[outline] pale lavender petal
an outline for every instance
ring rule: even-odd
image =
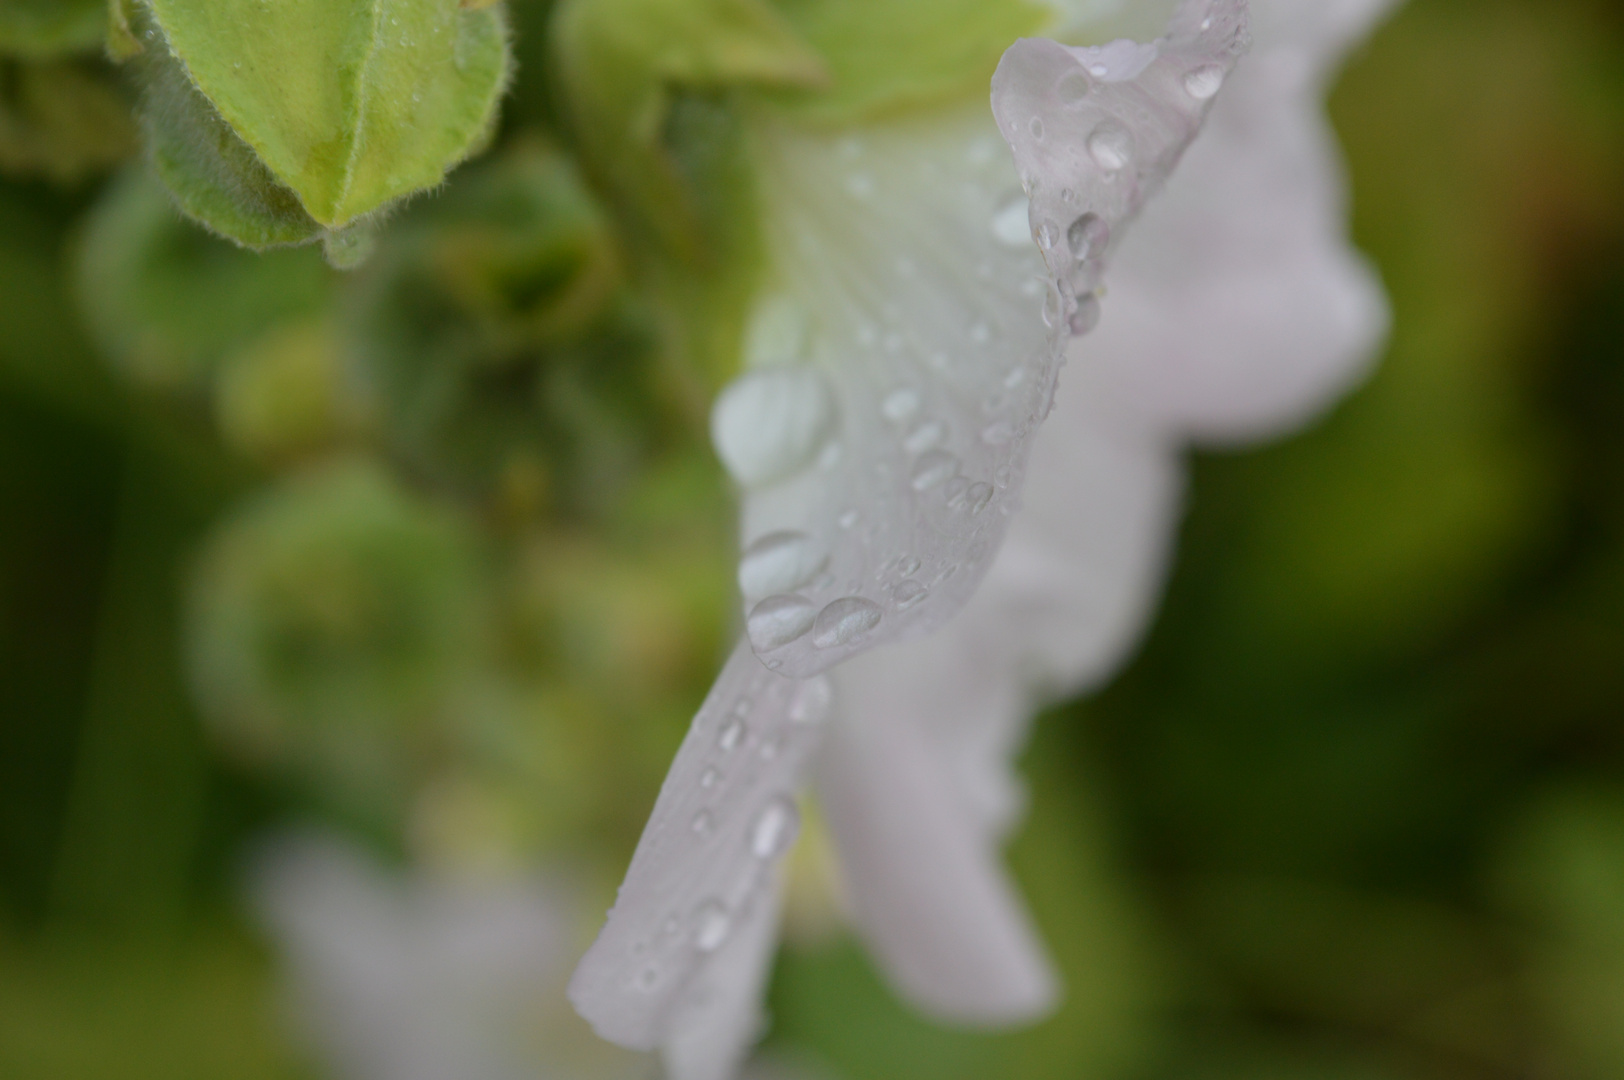
[[[1104,255],[1147,195],[1158,187],[1200,125],[1217,85],[1244,46],[1244,4],[1236,0],[1185,3],[1166,38],[1149,47],[1126,42],[1085,51],[1031,38],[1010,48],[994,82],[994,112],[1015,153],[1014,172],[980,106],[825,136],[760,121],[755,134],[773,269],[750,336],[749,371],[719,397],[711,426],[719,454],[745,490],[745,560],[795,551],[761,573],[741,572],[752,644],[769,664],[788,674],[808,675],[882,642],[923,635],[944,623],[973,593],[996,551],[1016,502],[1033,434],[1048,413],[1066,343],[1093,325]]]
[[[1112,266],[1110,307],[1073,386],[1119,414],[1171,435],[1223,441],[1251,439],[1294,428],[1342,394],[1368,371],[1389,322],[1385,298],[1372,268],[1348,245],[1345,188],[1340,158],[1322,107],[1323,87],[1342,52],[1388,4],[1362,0],[1264,0],[1256,4],[1254,52],[1228,81],[1203,133],[1159,198],[1149,205]]]
[[[674,1044],[685,996],[707,972],[736,932],[756,933],[773,904],[773,870],[795,837],[799,821],[795,800],[805,764],[821,734],[830,694],[827,679],[791,680],[771,673],[742,641],[723,669],[676,756],[605,927],[577,969],[568,989],[572,1002],[603,1038],[639,1050]]]
[[[774,872],[772,882],[741,916],[741,924],[732,928],[727,940],[688,985],[672,1012],[669,1032],[660,1050],[668,1080],[730,1080],[765,1027],[766,1018],[761,1004],[777,943],[780,885]]]
[[[847,714],[834,721],[817,763],[817,791],[838,851],[852,912],[864,939],[897,990],[923,1011],[947,1020],[974,1025],[999,1025],[1036,1018],[1051,1008],[1057,996],[1058,981],[1022,903],[999,866],[997,846],[953,785],[950,768],[922,725],[895,716]],[[883,710],[884,700],[868,702]]]

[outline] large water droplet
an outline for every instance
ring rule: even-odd
[[[1103,252],[1109,243],[1110,235],[1109,225],[1097,214],[1090,212],[1081,215],[1072,222],[1067,231],[1068,245],[1075,259],[1080,262],[1096,257]]]
[[[1011,198],[998,209],[991,220],[991,227],[995,238],[1005,245],[1014,248],[1023,248],[1030,244],[1032,237],[1029,219],[1029,200],[1022,194]]]
[[[862,597],[852,596],[833,601],[818,613],[813,630],[813,645],[819,648],[830,648],[847,644],[873,630],[882,620],[882,612],[878,605]]]
[[[752,826],[749,839],[751,855],[760,860],[769,860],[782,855],[793,842],[798,832],[800,821],[799,813],[794,803],[787,796],[776,796],[760,813]]]
[[[754,488],[786,477],[806,466],[833,432],[836,420],[835,401],[824,376],[814,367],[800,366],[752,372],[731,383],[719,396],[712,412],[711,429],[714,446],[729,472],[742,485]]]
[[[726,908],[719,900],[709,899],[700,904],[695,910],[693,918],[695,947],[702,952],[712,952],[721,946],[726,940],[731,930],[731,918]]]
[[[754,649],[761,653],[777,649],[799,638],[810,630],[816,617],[816,607],[804,597],[792,594],[771,596],[763,600],[754,607],[747,618],[747,634]]]
[[[813,579],[827,562],[827,554],[809,535],[797,531],[780,531],[761,536],[742,553],[738,569],[738,580],[743,595],[749,600],[794,591]]]
[[[1077,298],[1076,307],[1069,320],[1069,329],[1074,336],[1082,336],[1092,331],[1098,324],[1101,314],[1101,305],[1096,294],[1088,293]]]
[[[1199,101],[1205,101],[1217,94],[1225,79],[1224,69],[1216,64],[1207,64],[1193,69],[1184,76],[1183,83],[1186,92],[1193,98]]]
[[[921,405],[921,398],[917,390],[909,387],[900,387],[892,391],[883,399],[881,408],[884,416],[894,423],[904,423],[916,415]]]
[[[910,483],[914,490],[924,492],[942,483],[955,475],[959,466],[958,458],[949,453],[937,450],[929,452],[921,456],[915,466],[910,478]]]
[[[1113,122],[1106,121],[1099,124],[1088,137],[1087,146],[1090,155],[1099,167],[1109,172],[1119,171],[1130,163],[1132,156],[1132,138],[1128,131]]]
[[[811,724],[821,722],[828,714],[832,701],[833,693],[831,681],[825,675],[818,675],[803,681],[797,689],[788,708],[789,719],[794,723]]]

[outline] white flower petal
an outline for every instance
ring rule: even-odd
[[[779,884],[775,873],[767,895],[748,909],[743,925],[731,928],[727,940],[687,987],[673,1012],[670,1029],[660,1052],[668,1080],[727,1080],[734,1075],[766,1024],[761,1003],[777,942],[779,919]]]
[[[846,714],[833,724],[816,766],[820,804],[833,833],[854,916],[867,944],[897,989],[922,1010],[953,1022],[995,1025],[1034,1019],[1050,1009],[1057,997],[1057,979],[1021,902],[1000,868],[996,848],[955,787],[948,767],[922,725],[892,716]],[[883,709],[883,698],[869,702]]]
[[[1076,389],[1169,434],[1224,441],[1262,437],[1295,427],[1335,399],[1366,373],[1389,321],[1385,299],[1374,272],[1348,245],[1345,189],[1334,138],[1320,103],[1323,82],[1342,51],[1387,4],[1364,0],[1262,0],[1255,4],[1256,41],[1251,57],[1235,71],[1199,138],[1161,196],[1149,206],[1112,265],[1109,317],[1088,344],[1092,362],[1078,373]]]
[[[775,920],[774,867],[793,841],[799,821],[794,800],[806,762],[821,735],[830,693],[826,679],[790,680],[767,671],[742,641],[724,668],[677,754],[604,928],[576,971],[568,989],[573,1004],[603,1038],[639,1050],[668,1045],[685,1060],[699,1060],[697,1049],[687,1046],[678,1030],[689,990],[710,983],[709,967],[722,962],[717,984],[749,970],[748,952],[726,953],[734,933],[765,933],[760,924]],[[731,1030],[742,1022],[734,1011],[723,1008],[709,1025]]]
[[[1221,78],[1245,44],[1242,0],[1193,0],[1180,8],[1169,36],[1149,47],[1127,44],[1082,51],[1031,38],[1011,47],[994,80],[994,109],[1017,160],[1014,174],[980,105],[957,113],[891,122],[836,136],[793,131],[764,120],[756,130],[775,291],[760,307],[749,350],[753,369],[721,397],[712,423],[722,458],[745,489],[744,539],[747,550],[773,534],[794,534],[819,554],[822,572],[790,593],[746,599],[761,631],[750,636],[771,668],[805,676],[879,643],[931,632],[966,602],[987,568],[1017,499],[1032,436],[1049,410],[1065,344],[1097,319],[1096,289],[1110,239],[1165,177],[1197,129],[1212,95],[1194,76]],[[1027,197],[1029,188],[1028,234],[1017,228]]]

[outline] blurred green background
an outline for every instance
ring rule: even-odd
[[[556,122],[538,42],[547,4],[515,6],[521,77],[493,150],[393,221],[368,269],[342,280],[310,248],[251,257],[178,222],[141,171],[115,168],[134,148],[122,86],[96,58],[0,61],[0,1076],[22,1080],[322,1076],[279,1026],[274,958],[241,905],[241,855],[257,835],[291,818],[336,822],[395,860],[476,861],[486,847],[565,861],[600,895],[612,887],[728,639],[733,510],[704,435],[705,394],[656,348],[662,326]],[[1034,805],[1011,856],[1070,986],[1058,1016],[1019,1035],[983,1036],[934,1029],[891,1000],[856,944],[837,934],[793,933],[774,975],[772,1048],[850,1080],[1110,1077],[1125,1080],[1614,1080],[1624,1076],[1624,10],[1613,0],[1413,0],[1351,61],[1329,103],[1353,177],[1355,239],[1381,268],[1397,317],[1389,353],[1372,380],[1305,435],[1252,452],[1198,453],[1173,580],[1148,643],[1108,690],[1044,715],[1026,760]],[[678,117],[726,144],[726,113],[696,96]]]

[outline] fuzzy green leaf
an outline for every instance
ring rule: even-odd
[[[498,9],[469,10],[451,0],[150,0],[150,10],[186,76],[273,179],[291,191],[305,214],[320,227],[334,231],[398,199],[439,183],[450,168],[467,155],[489,130],[508,71],[504,21]],[[209,158],[213,146],[171,156],[172,163]],[[234,150],[213,156],[234,161],[241,156]],[[220,231],[236,234],[203,214]],[[218,171],[206,181],[220,186]]]

